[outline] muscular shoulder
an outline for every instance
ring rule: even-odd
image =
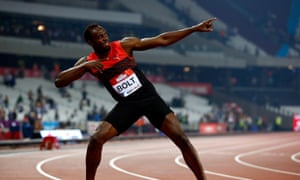
[[[122,38],[121,43],[124,49],[130,49],[130,51],[137,50],[139,51],[144,50],[150,49],[158,46],[162,45],[159,38],[157,37],[142,38],[142,39],[135,37],[127,37],[123,39]]]
[[[121,39],[121,44],[124,45],[133,45],[138,42],[140,41],[140,39],[136,37],[123,37],[125,38]]]
[[[139,44],[140,43],[140,39],[136,37],[126,37],[124,38],[120,41],[121,45],[125,51],[127,51],[128,54],[132,54],[132,51],[136,49],[136,48]]]

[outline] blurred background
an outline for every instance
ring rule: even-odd
[[[82,34],[86,26],[92,23],[98,23],[106,28],[111,40],[117,40],[125,36],[150,37],[166,31],[175,30],[198,23],[208,18],[217,17],[214,27],[215,31],[211,33],[196,33],[171,46],[135,53],[137,63],[147,76],[152,81],[163,98],[173,109],[186,132],[194,135],[209,134],[244,133],[283,131],[300,131],[300,33],[300,1],[294,0],[254,0],[250,1],[230,0],[78,0],[0,0],[0,77],[0,137],[1,143],[40,139],[45,134],[60,132],[59,139],[75,140],[88,138],[105,115],[114,105],[114,101],[99,82],[88,74],[66,88],[56,88],[53,83],[56,76],[60,71],[72,66],[80,57],[88,54],[92,50],[84,42]],[[120,136],[161,135],[148,121],[146,117],[141,117],[130,129]]]

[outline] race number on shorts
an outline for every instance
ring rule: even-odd
[[[138,90],[142,85],[139,80],[135,73],[134,73],[132,69],[127,69],[120,74],[114,77],[110,80],[110,82],[114,90],[119,94],[124,97],[126,97]]]

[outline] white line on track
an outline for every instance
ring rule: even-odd
[[[221,173],[219,173],[211,171],[205,170],[205,173],[214,175],[228,178],[240,180],[252,180],[247,178],[241,177],[233,176]],[[181,154],[179,157],[178,155],[175,159],[175,163],[178,164],[178,165],[183,167],[188,168],[186,164],[180,162],[180,158],[181,160],[182,158]]]
[[[238,145],[234,144],[228,145],[227,143],[226,145],[222,144],[218,146],[212,147],[210,147],[210,148],[206,150],[202,150],[200,153],[200,154],[209,153],[220,153],[221,151],[232,150],[230,149],[237,150],[235,149],[240,148],[253,147],[255,144],[255,146],[259,145],[263,145],[266,146],[266,142],[262,142],[258,143],[256,139],[254,142],[248,142],[238,143]],[[278,140],[274,139],[276,140],[270,141],[269,139],[268,143],[270,144],[274,143],[278,143]],[[269,145],[272,146],[274,145]]]
[[[154,153],[161,152],[161,150],[156,151],[158,152],[155,151],[139,153],[129,153],[124,155],[118,156],[112,159],[111,159],[109,163],[112,168],[116,170],[126,174],[144,179],[151,180],[159,180],[159,179],[147,176],[146,176],[132,172],[126,170],[121,168],[116,165],[116,161],[126,158],[141,155]],[[206,153],[217,152],[221,150],[227,150],[231,149],[242,148],[250,146],[253,146],[253,144],[248,143],[246,144],[241,144],[233,146],[220,148],[211,148],[207,150],[199,152],[202,154],[202,153]],[[221,173],[210,171],[205,170],[206,173],[228,178],[242,180],[252,180],[247,178],[241,177],[233,176]],[[178,159],[179,164],[175,161],[176,163],[177,164],[181,166],[187,168],[189,168],[184,164],[180,163],[179,160],[179,159],[183,157],[180,155],[175,159],[179,158]],[[256,145],[261,144],[267,144],[264,142],[260,143],[255,143]],[[210,150],[212,149],[218,149],[216,150]]]
[[[39,173],[48,178],[54,180],[62,180],[45,172],[44,171],[42,168],[42,167],[44,164],[54,160],[60,159],[76,155],[79,153],[74,153],[72,154],[62,155],[49,158],[45,159],[46,160],[41,161],[36,165],[36,169]]]
[[[293,154],[291,157],[292,160],[298,163],[300,163],[300,159],[297,158],[297,156],[300,156],[300,152]]]
[[[287,171],[270,168],[265,167],[256,165],[246,162],[240,159],[243,157],[249,156],[252,155],[263,152],[271,150],[279,149],[282,148],[294,145],[295,144],[299,144],[299,142],[292,142],[290,143],[282,144],[278,146],[274,146],[267,148],[260,149],[253,151],[248,152],[239,154],[235,156],[235,161],[242,165],[254,168],[268,171],[285,174],[291,175],[300,176],[300,173],[298,173]]]
[[[111,159],[109,163],[112,168],[123,173],[133,176],[138,177],[143,179],[152,180],[159,180],[159,179],[151,177],[146,176],[139,174],[128,171],[119,167],[115,164],[116,162],[117,161],[121,159],[130,157],[135,156],[142,155],[146,154],[157,153],[157,151],[152,151],[150,152],[135,153],[127,154],[123,155],[115,157],[116,158]],[[161,153],[161,150],[160,151]]]
[[[147,176],[146,176],[132,172],[126,170],[121,168],[116,165],[116,161],[126,158],[135,156],[147,154],[158,153],[162,152],[162,150],[158,150],[156,151],[151,151],[139,153],[131,153],[119,156],[116,157],[110,160],[110,163],[109,163],[112,168],[116,170],[126,174],[144,179],[151,180],[159,180],[159,179]],[[238,177],[220,173],[209,171],[205,170],[206,173],[228,178],[242,180],[252,180],[242,177]],[[251,146],[251,144],[244,144],[240,145],[239,143],[239,145],[222,148],[222,150],[230,149],[240,147],[244,147]],[[179,164],[175,161],[178,165],[183,167],[188,168],[185,164],[179,163]],[[199,153],[212,152],[212,150],[210,149],[207,150]],[[183,157],[180,154],[176,159],[178,158],[178,163],[179,161],[179,159]],[[215,147],[212,149],[216,149]],[[220,151],[220,148],[216,148],[219,149]],[[266,143],[261,143],[264,144]]]
[[[35,151],[27,151],[29,152],[25,151],[23,152],[17,152],[5,154],[0,154],[0,158],[3,157],[12,157],[16,156],[21,155],[33,154],[37,152]]]
[[[254,145],[252,143],[248,143],[246,144],[232,145],[228,147],[219,148],[211,148],[215,150],[213,150],[207,149],[209,150],[201,151],[200,154],[208,153],[211,153],[223,151],[232,149],[243,148],[250,146],[250,147]],[[239,177],[226,174],[216,172],[212,171],[205,170],[205,173],[214,175],[224,177],[233,179],[246,180],[252,180],[244,177]],[[175,163],[183,167],[188,168],[186,164],[180,162],[180,159],[182,159],[182,155],[180,155],[175,158]],[[255,141],[255,145],[261,145],[259,144],[266,145],[266,143],[264,142],[260,143],[256,143]],[[269,141],[269,143],[277,142],[277,140],[272,140],[274,141]],[[222,147],[224,145],[220,146]]]
[[[116,157],[110,161],[110,166],[117,170],[130,175],[145,179],[152,180],[158,180],[157,178],[149,177],[130,172],[120,168],[119,167],[115,165],[115,162],[121,159],[139,155],[146,154],[156,153],[158,152],[150,151],[152,152],[134,153],[128,154]],[[36,169],[39,173],[48,178],[54,180],[62,180],[49,174],[43,171],[42,166],[48,162],[55,160],[64,158],[76,155],[79,153],[74,153],[72,154],[64,155],[52,157],[44,160],[40,162],[36,165]],[[217,148],[211,147],[204,151],[199,152],[202,153],[210,153],[217,152],[221,150],[225,150],[234,149],[241,147],[245,147],[254,145],[248,142],[247,144],[243,143],[245,144],[236,145],[236,146],[232,145],[229,147],[221,148]],[[239,154],[239,157],[236,156],[235,159],[239,159],[239,161],[242,161],[240,163],[248,165],[251,163],[243,162],[240,158],[242,157],[253,154],[273,149],[274,148],[265,148],[267,149],[262,149],[257,151],[253,151],[245,153]],[[248,179],[224,174],[205,170],[206,173],[230,178],[235,179],[246,180],[250,180]],[[19,155],[26,154],[35,153],[33,152],[17,152],[19,153],[5,154],[0,154],[0,157],[6,157]],[[291,156],[292,159],[297,162],[300,162],[298,158],[296,157],[300,155],[300,152],[297,153]],[[180,166],[187,168],[188,167],[184,164],[182,162]],[[176,158],[179,163],[180,158],[182,158],[181,155]],[[284,171],[276,170],[272,169],[271,171],[282,172]],[[259,166],[251,165],[249,166],[255,166],[256,168],[260,168]],[[300,174],[298,173],[291,173],[293,174],[297,174],[298,177]],[[267,170],[268,168],[261,167],[263,168]],[[288,172],[289,174],[292,172]],[[291,144],[293,143],[288,143]],[[276,147],[279,148],[281,147]]]

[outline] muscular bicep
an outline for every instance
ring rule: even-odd
[[[87,71],[83,64],[85,61],[86,63],[86,58],[84,57],[77,60],[77,61],[73,67],[67,69],[60,72],[57,76],[55,80],[55,83],[56,87],[64,87],[68,85],[74,81],[78,79]]]
[[[83,57],[82,57],[79,59],[78,60],[74,65],[75,69],[76,67],[88,62],[87,57],[85,56]],[[95,74],[91,72],[93,71],[91,71],[91,67],[86,65],[85,64],[86,68],[84,68],[86,72],[87,72],[91,73],[93,75]],[[99,71],[101,71],[103,70],[100,70],[100,66],[99,69]],[[97,66],[94,67],[97,68]]]
[[[145,50],[165,45],[163,39],[158,36],[154,36],[156,37],[142,38],[142,39],[134,37],[127,37],[123,39],[122,40],[121,42],[123,47],[127,52],[131,52],[134,50]]]

